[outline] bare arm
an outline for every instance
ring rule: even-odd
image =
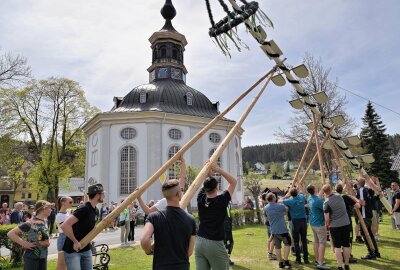
[[[151,238],[154,232],[154,228],[152,223],[148,222],[147,222],[144,227],[140,241],[141,246],[144,251],[147,255],[149,255],[153,254],[153,246],[151,242]]]
[[[236,187],[237,182],[236,178],[221,168],[215,163],[214,163],[212,164],[211,165],[211,170],[215,172],[219,173],[226,179],[229,184],[227,189],[231,196],[232,196]]]
[[[395,204],[392,210],[392,215],[395,211],[396,213],[397,208],[398,210],[400,206],[400,199],[396,199],[395,202]]]
[[[19,236],[18,234],[22,232],[20,228],[19,230],[19,227],[15,227],[7,233],[7,236],[14,242],[18,244],[24,248],[25,249],[31,249],[35,248],[36,245],[27,241],[26,241],[20,237]]]
[[[81,246],[79,242],[76,238],[73,232],[72,226],[77,222],[80,221],[73,215],[71,215],[68,219],[64,221],[60,227],[63,231],[66,236],[74,243],[74,247],[73,247],[75,251],[79,251],[81,248]]]
[[[188,255],[189,257],[193,254],[195,242],[196,236],[194,235],[192,235],[190,239],[188,250]]]
[[[329,213],[325,213],[324,216],[325,214],[325,220],[326,224],[330,224],[330,217]]]
[[[141,208],[147,216],[148,215],[151,213],[156,211],[157,210],[154,206],[154,204],[150,209],[139,195],[139,197],[137,199]]]

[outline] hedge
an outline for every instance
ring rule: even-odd
[[[1,225],[0,228],[0,247],[4,247],[10,250],[11,254],[11,256],[5,260],[0,260],[0,269],[7,269],[11,267],[12,266],[18,266],[22,265],[22,263],[23,249],[17,244],[13,242],[7,237],[7,233],[18,225],[14,224],[11,224],[13,225]]]

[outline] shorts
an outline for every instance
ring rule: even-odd
[[[395,226],[400,226],[400,212],[395,212],[394,211],[393,216],[395,222]]]
[[[345,226],[339,227],[329,228],[330,233],[333,243],[334,247],[337,248],[346,247],[350,247],[350,234],[352,229],[350,224]]]
[[[288,232],[283,234],[272,234],[273,239],[275,248],[277,249],[281,249],[281,243],[283,240],[284,245],[287,246],[291,246],[291,238]]]
[[[314,242],[317,243],[322,244],[326,244],[327,240],[327,230],[325,226],[315,227],[311,226],[313,232],[314,238]]]
[[[66,237],[64,233],[60,233],[58,238],[57,241],[57,250],[58,252],[62,252],[63,251],[63,247],[66,239]]]

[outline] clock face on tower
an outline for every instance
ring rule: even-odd
[[[157,77],[160,78],[167,78],[168,76],[168,68],[159,68],[158,71]]]
[[[180,69],[172,68],[171,69],[171,78],[176,79],[181,79],[181,71]]]

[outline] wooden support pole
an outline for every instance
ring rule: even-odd
[[[370,188],[374,190],[375,194],[377,194],[378,195],[381,202],[390,214],[391,210],[392,212],[392,207],[391,205],[386,198],[383,193],[382,190],[373,183],[368,174],[363,168],[360,169],[360,174],[366,181],[366,182]]]
[[[121,204],[108,215],[99,223],[95,226],[96,227],[80,241],[82,248],[86,246],[105,228],[127,207],[138,197],[142,195],[152,184],[158,180],[160,176],[178,160],[191,146],[195,143],[233,108],[256,87],[267,78],[270,79],[272,75],[275,71],[278,65],[276,65],[247,90],[234,101],[229,107],[222,112],[211,121],[201,130],[188,142],[172,157],[160,168],[144,183],[136,190],[129,195]]]
[[[310,171],[314,164],[317,159],[318,155],[316,152],[305,172],[301,179],[300,178],[299,185],[303,185],[304,182],[306,177],[307,177],[308,172]],[[322,148],[326,142],[329,138],[330,134],[330,132],[328,132],[321,145]]]
[[[241,126],[265,89],[269,82],[273,74],[270,75],[265,83],[257,94],[252,101],[246,110],[241,116],[237,123],[233,127],[218,147],[210,158],[209,162],[205,164],[193,182],[183,196],[180,203],[181,208],[186,208],[189,203],[208,175],[210,168],[210,164],[216,162],[223,152],[228,145],[230,141]],[[278,68],[278,63],[277,65],[273,68]]]
[[[325,184],[325,174],[323,161],[320,144],[319,142],[318,129],[318,122],[316,116],[314,112],[312,112],[313,117],[313,121],[314,133],[315,141],[319,163],[320,170],[321,176],[321,180],[322,184]]]
[[[306,146],[305,150],[303,154],[297,170],[296,171],[295,175],[292,181],[292,186],[294,186],[296,184],[297,180],[298,177],[304,162],[311,146],[314,136],[314,130],[313,130]]]
[[[344,181],[346,188],[348,194],[353,196],[355,195],[351,183],[349,183],[349,180],[345,174],[344,169],[339,160],[339,156],[335,143],[331,140],[332,147],[332,151],[334,155],[335,159],[335,162],[340,171],[341,176],[343,181]],[[375,249],[364,220],[361,213],[360,209],[356,208],[354,208],[359,221],[360,221],[361,226],[365,236],[367,240],[368,245],[373,252]]]

